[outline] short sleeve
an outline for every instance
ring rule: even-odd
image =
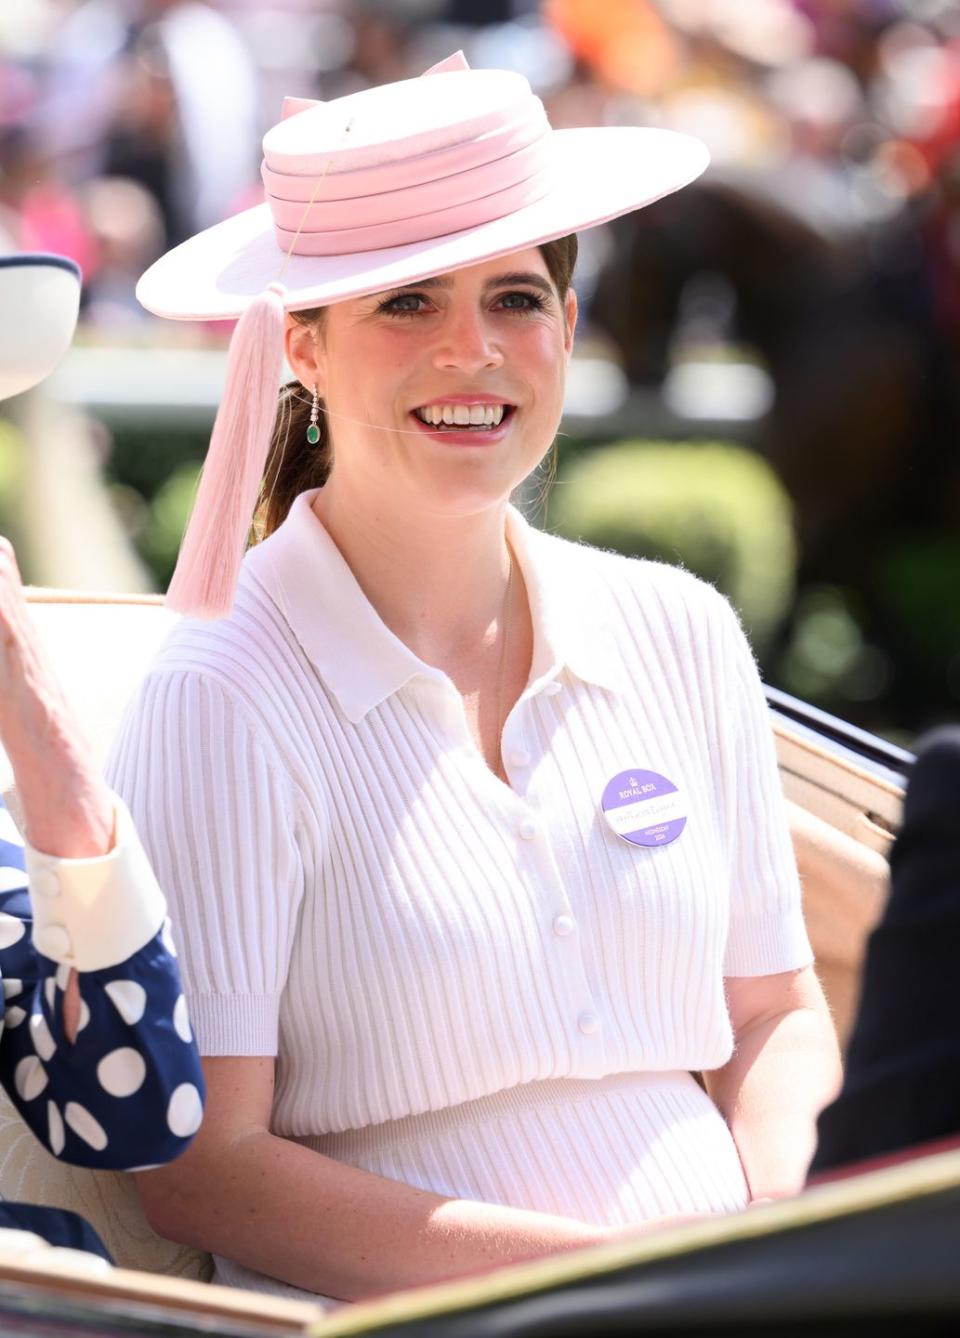
[[[276,1055],[278,1046],[278,1020],[304,879],[296,841],[291,786],[245,703],[213,677],[190,669],[149,675],[123,720],[108,769],[110,783],[127,804],[168,901],[180,952],[180,964],[190,1016],[202,1055]]]
[[[803,918],[801,890],[778,768],[770,714],[752,652],[734,612],[724,600],[722,638],[726,693],[726,735],[732,751],[731,764],[724,768],[730,831],[730,920],[724,960],[724,976],[733,977],[773,974],[806,967],[814,960]]]

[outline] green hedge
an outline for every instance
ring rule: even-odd
[[[11,540],[18,549],[22,539],[19,523],[19,514],[21,510],[20,495],[22,487],[23,459],[23,440],[17,428],[10,422],[0,418],[0,533]]]
[[[198,485],[201,467],[199,463],[183,463],[176,468],[154,494],[147,507],[145,522],[137,538],[137,548],[155,575],[158,588],[165,591],[172,576],[181,540],[192,509]]]

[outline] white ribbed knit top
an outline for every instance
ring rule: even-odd
[[[214,624],[183,620],[161,652],[121,729],[110,778],[130,807],[172,906],[192,1020],[203,1054],[278,1056],[274,1131],[307,1139],[440,1111],[527,1084],[715,1068],[732,1053],[723,977],[780,972],[811,962],[767,711],[751,654],[730,606],[712,588],[680,570],[573,545],[532,529],[511,510],[508,532],[531,599],[535,646],[529,684],[505,722],[502,751],[510,787],[492,775],[468,734],[461,699],[445,675],[423,663],[385,627],[312,510],[310,492],[298,498],[282,528],[246,556],[233,614]],[[678,786],[688,823],[678,839],[657,849],[631,844],[610,829],[599,807],[608,780],[633,768],[656,772]]]

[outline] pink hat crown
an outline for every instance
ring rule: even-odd
[[[286,106],[287,118],[265,135],[262,176],[280,250],[305,257],[346,255],[428,240],[500,219],[547,196],[557,180],[549,124],[542,104],[522,76],[506,71],[470,71],[452,61],[425,77],[364,91],[327,104],[292,101]]]

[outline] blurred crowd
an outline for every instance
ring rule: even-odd
[[[797,227],[829,242],[882,228],[877,267],[893,277],[910,262],[909,243],[889,233],[890,223],[924,204],[937,324],[955,340],[960,319],[960,223],[953,211],[960,182],[960,8],[951,0],[603,0],[380,0],[21,0],[0,12],[0,246],[58,250],[76,258],[85,272],[87,319],[108,328],[144,318],[131,297],[134,278],[162,250],[259,198],[259,139],[276,118],[284,94],[328,99],[368,85],[420,73],[434,59],[461,45],[473,65],[515,68],[527,76],[548,107],[553,124],[646,123],[690,131],[709,142],[715,181],[724,180],[763,207],[785,210]]]
[[[461,46],[472,65],[514,68],[531,80],[555,126],[633,122],[689,131],[709,143],[713,163],[702,183],[642,213],[585,236],[577,283],[595,345],[637,386],[685,392],[684,367],[737,362],[753,377],[724,383],[748,389],[765,377],[751,443],[770,462],[794,504],[799,545],[798,588],[813,600],[804,617],[842,669],[847,699],[866,701],[887,692],[895,662],[902,721],[911,724],[910,700],[931,692],[941,716],[960,710],[960,615],[940,615],[960,577],[960,398],[960,5],[952,0],[490,0],[21,0],[0,8],[0,249],[53,250],[75,257],[85,273],[84,327],[106,342],[178,339],[136,305],[134,281],[155,256],[197,230],[260,200],[260,139],[288,94],[323,99],[420,72]],[[793,664],[787,686],[823,699],[793,618],[786,619],[769,663]],[[692,384],[694,400],[710,390],[702,375]]]

